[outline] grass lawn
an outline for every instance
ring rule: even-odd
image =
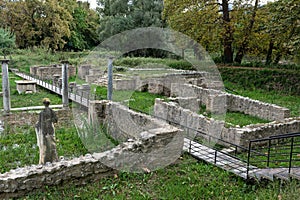
[[[251,124],[255,124],[266,123],[270,122],[267,120],[261,119],[257,117],[249,115],[244,114],[239,112],[227,112],[225,118],[225,122],[230,126],[235,125],[239,125],[241,127]]]
[[[54,105],[58,104],[62,104],[62,101],[60,96],[56,94],[52,93],[51,93],[47,90],[42,88],[42,87],[37,86],[37,93],[27,94],[23,93],[19,94],[16,88],[16,84],[15,81],[18,80],[22,80],[22,78],[16,76],[12,73],[10,73],[10,87],[11,103],[11,107],[14,108],[24,107],[35,106],[42,106],[42,99],[47,97],[51,100],[51,104]],[[3,98],[4,97],[0,96],[0,108],[3,108]],[[2,79],[0,76],[0,84],[2,88]]]
[[[243,180],[225,171],[211,165],[198,161],[188,155],[184,155],[177,162],[164,169],[159,170],[148,174],[136,174],[120,172],[113,177],[105,178],[99,181],[79,187],[68,185],[57,187],[47,187],[45,192],[39,192],[26,196],[23,199],[85,199],[103,199],[107,200],[112,199],[164,199],[168,200],[179,199],[177,200],[186,199],[188,200],[195,199],[233,200],[231,199],[250,200],[258,199],[261,200],[274,200],[279,199],[296,200],[300,191],[300,183],[294,181],[287,183],[281,188],[277,181],[270,183],[263,182],[259,183],[247,183]]]
[[[39,151],[37,145],[36,133],[33,127],[24,126],[22,127],[18,127],[18,129],[14,130],[14,133],[6,134],[7,130],[3,131],[5,132],[0,135],[0,173],[3,173],[15,168],[19,167],[23,167],[27,165],[38,164],[39,156]],[[67,158],[77,157],[88,153],[77,134],[76,128],[73,126],[70,127],[60,127],[56,128],[57,149],[59,156],[63,156]]]
[[[226,81],[224,82],[225,88],[231,89],[230,90],[237,94],[257,100],[269,103],[278,105],[290,109],[291,113],[291,116],[295,117],[296,116],[300,116],[300,96],[296,96],[281,94],[278,92],[272,91],[268,91],[257,89],[245,89],[242,87],[238,85]]]

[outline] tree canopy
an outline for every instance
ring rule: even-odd
[[[162,19],[161,14],[163,10],[163,0],[108,0],[97,0],[99,6],[97,10],[100,16],[100,22],[98,31],[100,42],[116,34],[123,32],[123,31],[141,27],[147,27],[151,26],[162,27],[165,25]]]
[[[5,57],[9,52],[10,54],[10,50],[15,47],[15,36],[14,34],[9,31],[11,30],[0,28],[0,54],[4,56]]]
[[[261,0],[155,0],[97,0],[98,6],[96,10],[90,9],[88,3],[74,0],[0,0],[0,27],[13,33],[17,47],[21,48],[42,47],[52,51],[63,50],[70,50],[79,51],[92,48],[109,37],[127,30],[143,27],[169,27],[189,36],[199,43],[209,52],[220,56],[225,63],[230,63],[234,62],[241,63],[246,55],[254,56],[266,61],[267,64],[276,63],[285,58],[300,58],[300,0],[279,0],[265,4],[261,4]],[[195,49],[196,55],[200,53]],[[164,54],[156,54],[159,56]]]
[[[28,0],[12,1],[2,0],[0,3],[0,11],[2,23],[2,27],[10,27],[10,28],[16,36],[16,43],[18,47],[23,48],[41,46],[52,51],[67,49],[72,50],[81,50],[92,47],[98,42],[96,34],[96,31],[98,23],[98,18],[95,11],[90,9],[87,3],[80,3],[75,0],[47,0],[43,1],[37,0]]]
[[[287,55],[294,54],[299,51],[299,32],[300,4],[299,0],[279,0],[275,2],[262,5],[259,0],[235,0],[231,1],[225,0],[218,1],[212,0],[197,0],[193,1],[179,0],[164,0],[164,16],[171,28],[182,32],[188,35],[197,41],[210,52],[222,52],[223,61],[229,63],[236,62],[241,63],[244,56],[249,53],[253,54],[257,56],[264,54],[268,60],[274,57],[272,54],[273,50],[278,53],[273,62],[277,62],[282,56]]]

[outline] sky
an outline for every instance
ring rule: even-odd
[[[86,1],[90,3],[91,8],[95,9],[97,7],[97,3],[96,0],[79,0],[82,1]]]
[[[97,7],[97,3],[96,0],[80,0],[83,1],[88,1],[93,9]],[[260,4],[266,4],[268,2],[272,2],[275,0],[260,0]]]

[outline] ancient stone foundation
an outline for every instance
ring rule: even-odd
[[[127,79],[120,79],[114,80],[114,89],[119,90],[127,90],[148,91],[149,93],[160,94],[167,96],[170,96],[171,85],[174,83],[181,84],[188,83],[193,84],[207,88],[210,88],[222,90],[224,88],[222,82],[221,83],[217,77],[216,80],[209,79],[212,77],[207,78],[208,74],[204,72],[186,71],[177,71],[177,73],[171,73],[163,75],[157,77],[143,78],[138,77],[140,76],[131,77],[127,77]]]
[[[30,67],[30,74],[33,75],[38,76],[40,79],[45,80],[52,80],[54,76],[62,76],[62,65],[56,64],[57,65],[43,66],[34,66]],[[74,76],[76,76],[76,67],[70,65],[69,67],[68,65],[68,75],[69,77]]]
[[[22,168],[15,169],[3,174],[0,174],[0,199],[7,199],[12,197],[16,197],[24,195],[37,189],[42,189],[48,186],[54,185],[69,184],[81,185],[93,181],[100,179],[108,175],[111,175],[113,171],[109,168],[102,164],[101,162],[90,155],[86,155],[75,159],[45,164],[47,165],[34,165]]]
[[[229,127],[231,128],[224,127],[224,122],[212,119],[196,113],[188,109],[182,108],[178,103],[172,102],[165,102],[160,99],[156,99],[154,109],[155,115],[172,123],[183,129],[187,132],[188,130],[190,136],[195,136],[197,135],[206,139],[209,139],[209,135],[210,136],[221,139],[227,142],[235,144],[247,148],[250,140],[261,138],[265,138],[270,136],[283,134],[300,132],[300,117],[290,118],[286,118],[282,120],[278,121],[274,121],[269,123],[263,124],[250,125],[242,127]],[[220,144],[228,146],[228,144],[220,142]],[[191,129],[186,129],[183,127],[188,127]]]
[[[218,113],[221,109],[221,113],[225,113],[224,110],[226,107],[227,111],[239,112],[258,117],[262,119],[266,119],[271,121],[278,120],[282,120],[290,117],[290,113],[289,109],[285,108],[272,104],[266,103],[237,95],[235,95],[216,90],[209,89],[193,85],[187,84],[181,84],[173,83],[171,89],[171,96],[180,97],[193,97],[199,100],[199,106],[202,104],[206,105],[207,110],[213,113]]]
[[[183,143],[183,136],[181,130],[162,121],[152,118],[149,116],[131,111],[126,107],[113,102],[105,101],[93,101],[89,110],[89,114],[91,122],[104,122],[115,126],[111,128],[112,136],[123,141],[121,144],[105,152],[89,154],[81,157],[68,160],[63,160],[53,163],[49,163],[45,165],[34,165],[16,169],[0,175],[0,197],[2,199],[21,196],[33,191],[42,189],[48,186],[67,184],[81,185],[113,174],[114,169],[121,169],[126,171],[145,172],[166,166],[176,160],[182,151]]]

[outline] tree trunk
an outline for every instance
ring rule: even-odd
[[[230,24],[230,20],[229,9],[228,0],[222,0],[223,16],[223,22],[224,34],[223,38],[224,52],[224,62],[227,63],[232,63],[233,61],[233,52],[232,47],[233,37],[233,33],[232,28]]]
[[[259,0],[256,0],[255,3],[255,7],[254,5],[252,16],[248,25],[245,29],[244,32],[245,35],[242,43],[239,49],[235,58],[235,62],[239,63],[239,64],[241,63],[244,56],[247,50],[247,48],[249,44],[249,37],[251,34],[254,24]]]
[[[274,62],[274,64],[278,64],[282,56],[282,53],[280,52],[279,51],[276,55]]]
[[[272,38],[270,41],[268,50],[266,58],[266,65],[270,65],[272,61],[272,54],[274,47],[274,42]]]

